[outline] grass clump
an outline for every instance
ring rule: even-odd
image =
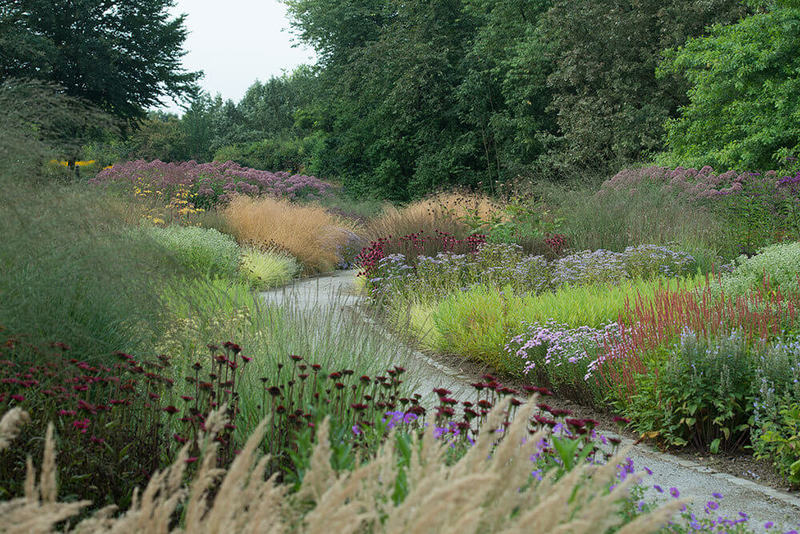
[[[331,271],[335,268],[339,260],[336,246],[344,246],[349,236],[343,229],[341,221],[320,206],[292,204],[288,201],[265,197],[253,199],[242,195],[233,199],[224,211],[224,215],[233,234],[240,243],[249,245],[262,250],[277,250],[284,251],[299,260],[307,274]]]
[[[242,254],[240,266],[240,270],[243,276],[254,289],[265,290],[287,284],[301,269],[296,260],[288,255],[272,252],[264,252],[254,249],[248,249]]]
[[[171,274],[178,266],[150,236],[132,232],[120,219],[125,207],[100,191],[88,191],[71,186],[46,185],[34,186],[8,181],[3,186],[7,201],[0,204],[0,231],[4,237],[0,245],[0,323],[8,332],[23,336],[32,343],[63,342],[90,362],[102,359],[115,350],[144,350],[159,334],[164,324],[160,289],[168,285]]]
[[[165,227],[149,226],[143,227],[143,231],[171,253],[179,263],[188,271],[203,276],[228,278],[236,275],[239,263],[240,249],[236,242],[229,236],[221,233],[215,229],[173,225]]]
[[[415,202],[403,207],[386,206],[379,216],[366,223],[365,230],[368,239],[374,240],[420,233],[430,235],[442,232],[453,236],[457,239],[465,239],[470,233],[471,229],[466,218],[473,212],[486,216],[500,209],[487,196],[455,193],[443,193]]]

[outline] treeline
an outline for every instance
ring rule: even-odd
[[[556,179],[589,174],[607,174],[643,161],[750,170],[781,167],[781,158],[795,155],[800,135],[800,55],[800,11],[796,1],[761,2],[726,0],[357,0],[286,0],[297,37],[317,51],[317,64],[252,86],[238,104],[202,96],[181,118],[154,117],[144,123],[127,148],[144,157],[168,159],[230,159],[257,168],[301,171],[341,180],[350,192],[403,200],[446,185],[471,185],[488,189],[518,177],[543,176]]]

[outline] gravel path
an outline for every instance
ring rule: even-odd
[[[750,519],[747,523],[757,532],[763,531],[767,520],[776,523],[768,532],[800,531],[800,496],[782,491],[725,473],[719,472],[696,462],[661,452],[646,444],[633,445],[629,455],[638,473],[647,467],[654,474],[647,476],[645,500],[649,501],[670,499],[669,490],[674,487],[680,491],[681,497],[691,499],[690,510],[700,518],[724,516],[736,520],[743,511]],[[350,270],[319,277],[300,280],[286,287],[261,294],[266,301],[278,302],[291,297],[311,309],[335,305],[341,307],[353,307],[363,300],[354,291],[353,281],[356,271]],[[446,387],[452,391],[452,397],[462,400],[474,399],[474,391],[469,385],[475,378],[419,352],[412,351],[404,365],[419,392],[429,392],[436,387]],[[719,501],[719,508],[707,515],[704,509],[709,501]],[[431,407],[437,399],[431,392],[424,396],[424,403]],[[375,323],[375,328],[382,329],[387,337],[394,337],[379,324]],[[632,445],[631,439],[622,438],[623,446]],[[713,498],[714,493],[723,494],[722,500]],[[661,487],[664,493],[659,493],[653,486]],[[607,436],[613,436],[613,432],[602,432]]]

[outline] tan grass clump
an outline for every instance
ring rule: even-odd
[[[495,217],[502,219],[502,208],[500,204],[486,195],[477,193],[447,192],[425,198],[401,208],[391,206],[384,209],[380,215],[366,224],[366,231],[370,240],[389,236],[398,237],[422,231],[429,235],[434,235],[435,230],[446,232],[462,238],[469,234],[470,227],[467,223],[468,219],[487,221]]]
[[[346,242],[348,235],[345,229],[348,225],[334,216],[320,206],[293,204],[286,200],[280,200],[268,197],[252,198],[245,196],[238,196],[224,209],[223,214],[229,228],[240,243],[250,245],[265,251],[278,249],[287,252],[301,262],[306,273],[310,274],[329,271],[335,269],[338,259],[337,248]]]
[[[299,492],[291,494],[273,478],[263,479],[267,458],[257,454],[266,426],[262,421],[227,472],[215,468],[217,444],[210,440],[199,470],[189,488],[183,483],[187,456],[185,448],[171,467],[153,476],[143,493],[135,495],[131,509],[119,517],[112,517],[113,508],[102,509],[76,526],[75,532],[88,533],[144,532],[179,533],[295,532],[313,534],[372,532],[393,533],[491,533],[553,532],[586,533],[602,532],[619,523],[618,508],[637,477],[630,476],[609,491],[609,485],[616,482],[617,464],[622,461],[623,453],[605,466],[582,465],[556,481],[551,475],[529,487],[531,466],[529,457],[538,450],[537,442],[546,436],[544,431],[528,437],[527,422],[535,407],[535,397],[523,407],[498,446],[494,447],[497,434],[491,431],[499,426],[508,407],[508,398],[491,412],[475,445],[457,462],[449,467],[443,460],[448,445],[435,439],[431,430],[412,445],[413,457],[407,472],[408,496],[396,507],[392,499],[399,458],[391,435],[374,459],[349,472],[337,473],[330,466],[331,449],[327,419],[319,426],[317,444]],[[0,504],[1,532],[51,532],[56,523],[75,515],[86,503],[56,503],[55,498],[54,440],[49,429],[41,484],[36,487],[30,462],[26,497]],[[653,532],[665,524],[684,503],[676,500],[649,514],[643,515],[617,531],[623,534]],[[185,508],[181,526],[171,526],[179,503]],[[219,413],[209,417],[209,428],[219,428]]]

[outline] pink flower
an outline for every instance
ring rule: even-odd
[[[75,420],[72,424],[73,428],[80,430],[84,434],[86,433],[90,423],[89,419],[85,418],[86,419]]]

